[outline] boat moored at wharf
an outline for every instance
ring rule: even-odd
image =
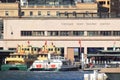
[[[100,70],[101,73],[105,73],[107,76],[108,77],[107,80],[120,80],[120,67],[118,68],[104,68]]]
[[[67,59],[60,55],[60,49],[56,47],[55,48],[55,44],[54,46],[53,43],[49,46],[45,44],[42,48],[41,54],[40,52],[39,55],[37,59],[38,60],[35,60],[31,67],[30,66],[29,71],[72,71],[70,70],[74,71],[72,70],[78,70],[78,68],[75,64],[71,63],[71,61]]]
[[[23,70],[23,71],[28,69],[30,66],[30,64],[31,66],[35,59],[36,60],[37,59],[37,55],[39,48],[37,47],[33,47],[30,45],[22,46],[24,45],[18,45],[17,50],[15,53],[10,53],[9,57],[6,57],[4,62],[5,63],[1,65],[1,69],[2,71],[13,70]]]
[[[87,68],[99,68],[99,69],[107,67],[111,68],[115,68],[120,67],[120,50],[118,49],[116,50],[100,50],[95,54],[87,54],[88,62],[87,66],[88,64]]]

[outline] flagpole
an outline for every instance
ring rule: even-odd
[[[81,59],[81,64],[82,62],[81,67],[83,71],[84,69],[84,53],[82,53],[81,49],[82,51],[81,40],[79,40],[80,49]]]

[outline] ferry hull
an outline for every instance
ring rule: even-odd
[[[25,65],[19,64],[21,65],[13,65],[7,64],[3,64],[1,67],[1,71],[16,70],[27,71],[27,66]]]
[[[32,71],[57,71],[57,69],[55,68],[47,68],[49,69],[41,68],[33,68],[29,70]]]
[[[57,71],[78,71],[80,69],[76,67],[72,67],[74,68],[62,68]]]

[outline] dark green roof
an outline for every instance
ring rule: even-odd
[[[117,53],[115,52],[120,53],[120,50],[100,50],[97,52],[106,53]]]
[[[93,57],[102,56],[120,56],[120,54],[87,54],[88,57],[92,57],[93,55]]]

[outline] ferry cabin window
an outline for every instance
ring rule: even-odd
[[[24,16],[25,14],[26,13],[22,11],[21,14],[21,16]]]
[[[30,16],[33,16],[33,12],[31,10],[30,12]]]
[[[56,11],[56,16],[59,16],[60,14],[60,12],[58,11]]]
[[[66,10],[65,15],[66,16],[68,16],[68,12]]]
[[[105,1],[99,1],[100,6],[101,5],[105,4]]]
[[[7,11],[5,11],[5,16],[9,16],[9,12]]]
[[[16,48],[8,48],[8,50],[16,50]]]
[[[47,16],[50,16],[50,11],[47,11]]]
[[[41,11],[38,11],[38,16],[41,16]]]
[[[73,16],[76,16],[76,11],[74,11],[73,14]]]
[[[107,2],[108,6],[110,3],[108,0]]]
[[[62,64],[64,65],[68,65],[66,61],[65,63],[63,60]]]
[[[119,50],[120,50],[120,47],[113,47],[107,47],[107,50],[114,50],[114,49],[115,48],[115,50]],[[114,42],[113,43],[114,45]]]
[[[0,50],[3,50],[3,47],[0,47]]]

